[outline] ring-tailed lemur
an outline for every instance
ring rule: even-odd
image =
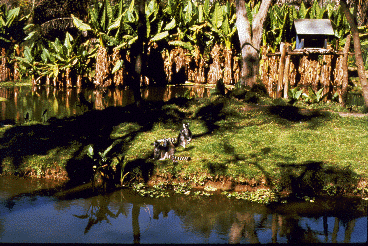
[[[160,142],[156,141],[154,143],[154,159],[159,160],[172,159],[173,161],[184,160],[190,160],[190,157],[179,157],[174,155],[175,151],[175,147],[174,144],[166,139],[164,140],[163,141],[161,145]]]
[[[181,146],[185,148],[187,148],[186,147],[192,139],[192,133],[189,128],[189,123],[183,123],[183,127],[179,132],[179,134],[177,138],[169,138],[157,140],[155,141],[159,142],[163,142],[166,140],[170,142],[176,147]]]

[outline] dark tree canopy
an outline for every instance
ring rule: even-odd
[[[79,1],[73,0],[40,0],[35,6],[34,11],[33,24],[42,24],[53,19],[69,17],[73,14],[79,18],[83,18],[83,17],[87,16],[87,12],[89,0],[77,0]]]
[[[87,12],[90,0],[74,1],[76,0],[40,0],[35,4],[33,18],[33,23],[41,25],[41,32],[44,37],[51,40],[55,39],[57,36],[60,40],[64,38],[66,32],[70,32],[73,36],[79,33],[78,29],[74,27],[71,17],[71,13],[81,19],[86,19],[88,12]]]

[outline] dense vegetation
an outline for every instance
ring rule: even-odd
[[[143,64],[141,85],[154,84],[181,83],[186,80],[203,83],[215,83],[220,78],[224,78],[224,84],[235,84],[239,77],[237,70],[239,53],[238,40],[235,24],[236,17],[234,4],[230,1],[212,3],[208,0],[202,2],[183,0],[171,0],[160,2],[154,0],[146,1],[144,16],[139,16],[137,1],[118,1],[114,4],[105,1],[95,1],[89,6],[85,18],[77,6],[74,14],[65,10],[64,16],[55,14],[57,6],[46,12],[47,18],[40,18],[41,12],[32,18],[32,14],[23,17],[20,7],[8,9],[4,4],[1,8],[0,47],[4,48],[2,56],[7,58],[2,65],[8,80],[31,76],[35,84],[43,84],[57,86],[79,86],[84,85],[109,86],[128,85],[135,72],[136,46],[139,32],[138,28],[144,17],[143,34],[143,51],[147,56]],[[350,31],[347,21],[339,6],[332,1],[321,7],[316,0],[311,7],[306,8],[303,2],[298,8],[293,5],[273,5],[268,14],[263,36],[263,48],[270,47],[271,52],[277,51],[281,42],[295,43],[295,35],[293,31],[293,20],[308,18],[314,19],[327,18],[331,20],[334,27],[336,38],[333,42],[339,41],[338,45],[342,48],[346,36]],[[250,21],[259,8],[260,1],[250,1],[246,4]],[[185,75],[182,81],[178,75],[180,69],[185,69]],[[366,46],[365,35],[362,35],[362,47]],[[55,35],[55,30],[62,30],[64,35]],[[366,27],[361,27],[362,33],[366,33]],[[31,20],[32,24],[25,25],[27,20]],[[157,60],[162,61],[158,67]],[[151,73],[158,70],[162,73]],[[81,32],[76,32],[77,27]]]

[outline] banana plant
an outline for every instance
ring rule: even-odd
[[[73,69],[77,74],[82,75],[87,73],[89,68],[91,68],[89,64],[91,59],[96,55],[97,47],[93,48],[90,47],[90,41],[80,44],[79,40],[74,40],[72,36],[67,32],[65,39],[63,43],[58,39],[53,42],[49,42],[48,47],[44,47],[42,51],[41,57],[43,66],[43,71],[42,75],[47,75],[50,77],[58,77],[60,71],[63,71],[69,68]]]
[[[232,39],[237,30],[235,23],[236,19],[235,8],[234,4],[227,2],[226,5],[220,5],[217,1],[213,6],[211,16],[208,20],[208,24],[211,28],[212,32],[219,38],[218,43],[225,43],[225,46],[230,49],[232,44]]]
[[[115,23],[115,19],[113,13],[113,9],[111,6],[110,1],[106,0],[102,2],[95,0],[93,4],[93,7],[89,9],[88,18],[88,23],[85,23],[81,20],[73,15],[71,15],[74,24],[79,30],[84,31],[89,31],[93,33],[99,40],[99,42],[102,47],[109,46],[117,44],[116,39],[109,34],[109,29]]]
[[[25,76],[30,75],[35,78],[39,78],[41,71],[42,63],[39,61],[38,56],[39,58],[42,51],[39,46],[35,45],[37,44],[32,43],[31,45],[27,46],[24,47],[24,57],[15,57],[16,59],[19,63],[19,71],[22,76]]]
[[[104,182],[108,181],[112,183],[114,181],[118,181],[114,176],[118,177],[121,185],[127,173],[123,176],[124,168],[122,164],[123,158],[119,157],[115,151],[110,152],[116,144],[120,143],[120,141],[115,141],[108,147],[102,152],[96,153],[95,149],[94,149],[93,145],[89,145],[87,151],[87,156],[91,158],[93,163],[92,167],[93,171],[92,185],[94,190],[95,175],[99,172],[104,176],[110,178],[110,180],[104,180]],[[113,171],[113,158],[117,158],[118,162],[117,166],[120,166],[120,168],[116,167],[116,172]],[[120,170],[120,174],[118,173]]]
[[[317,103],[321,102],[328,94],[323,94],[323,92],[324,88],[319,89],[317,92],[313,92],[315,91],[310,87],[308,87],[308,94],[304,93],[303,92],[302,96],[306,102],[310,104]]]

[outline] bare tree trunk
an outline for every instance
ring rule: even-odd
[[[267,14],[269,8],[272,0],[263,0],[260,7],[259,11],[252,21],[252,26],[248,19],[244,0],[236,0],[236,14],[237,18],[236,23],[240,43],[242,52],[241,75],[242,82],[244,85],[253,86],[256,82],[257,76],[259,72],[260,54],[260,49],[262,38],[263,27]]]
[[[349,24],[351,29],[353,39],[355,54],[356,62],[358,73],[359,78],[362,88],[365,105],[367,108],[368,106],[368,82],[366,77],[365,72],[364,64],[362,56],[360,40],[358,31],[354,16],[352,16],[346,3],[346,0],[340,0],[340,4]],[[355,7],[356,9],[356,3],[354,3]]]

